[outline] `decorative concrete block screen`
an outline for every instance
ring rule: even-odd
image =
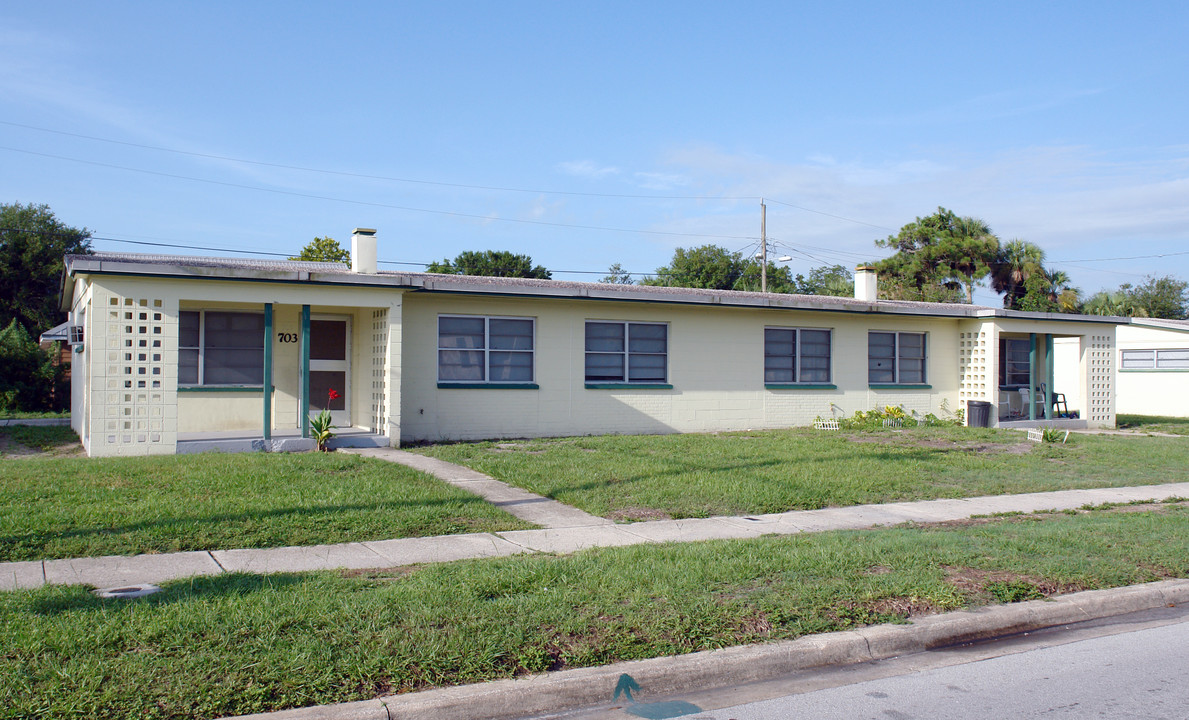
[[[96,289],[92,299],[91,355],[91,455],[149,454],[172,454],[176,448],[176,383],[177,345],[176,302],[157,298],[126,297]]]
[[[1114,375],[1114,338],[1110,335],[1091,335],[1084,341],[1089,343],[1087,370],[1089,389],[1087,419],[1092,423],[1114,424],[1115,418],[1113,385]]]
[[[964,407],[969,400],[978,400],[987,401],[991,399],[988,391],[987,370],[990,359],[988,352],[988,334],[985,330],[976,332],[960,332],[959,337],[959,403]]]
[[[372,311],[371,332],[371,431],[379,433],[387,433],[387,394],[389,385],[388,370],[388,353],[389,337],[387,308]]]

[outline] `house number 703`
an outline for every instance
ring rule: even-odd
[[[296,333],[292,333],[280,332],[278,335],[278,341],[281,343],[294,343],[298,342],[298,336]]]

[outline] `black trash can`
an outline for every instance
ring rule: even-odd
[[[990,427],[991,403],[986,401],[968,401],[967,406],[967,425],[970,427],[979,427],[986,428]]]

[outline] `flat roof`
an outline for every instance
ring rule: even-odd
[[[168,277],[192,279],[258,281],[376,287],[428,292],[687,304],[929,316],[960,318],[1005,318],[1123,324],[1130,321],[1126,318],[1015,311],[976,305],[888,300],[864,301],[849,297],[772,293],[515,278],[384,271],[373,274],[356,273],[345,263],[123,253],[97,253],[65,256],[65,276],[98,274]],[[64,284],[63,293],[70,292],[69,284]]]

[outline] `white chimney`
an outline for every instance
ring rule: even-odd
[[[860,266],[856,268],[854,279],[854,294],[855,298],[862,301],[875,302],[877,299],[877,274],[874,268],[869,266]]]
[[[376,229],[357,228],[353,231],[351,243],[351,256],[352,272],[366,274],[377,274],[377,252]]]

